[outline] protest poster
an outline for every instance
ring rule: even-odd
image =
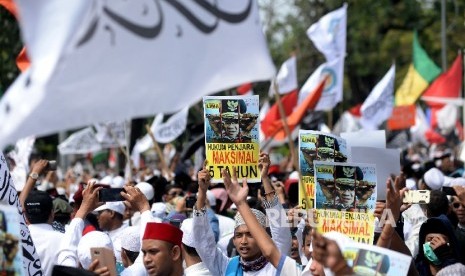
[[[94,126],[97,131],[95,135],[98,141],[103,148],[116,148],[124,146],[127,144],[127,136],[129,132],[130,127],[128,122],[124,121],[120,122],[97,123]]]
[[[363,163],[376,164],[377,184],[377,200],[386,200],[386,185],[384,185],[389,177],[392,175],[399,175],[401,170],[400,163],[400,149],[389,149],[369,147],[351,147],[351,157],[350,162]]]
[[[316,131],[304,130],[299,130],[299,165],[301,173],[299,196],[299,202],[304,209],[314,208],[315,190],[315,185],[313,161],[327,161],[346,162],[349,157],[345,139],[326,133]]]
[[[17,276],[24,275],[23,270],[20,229],[20,221],[17,209],[4,203],[0,203],[0,275],[6,275]]]
[[[206,156],[208,163],[207,167],[212,178],[212,183],[217,183],[222,182],[221,172],[224,168],[232,174],[233,165],[236,169],[238,179],[247,178],[249,183],[260,182],[260,172],[258,168],[259,150],[259,127],[258,123],[259,111],[259,96],[230,96],[226,97],[216,96],[207,96],[203,98],[204,108],[205,130]]]
[[[22,250],[18,250],[22,254],[22,258],[20,258],[25,275],[42,275],[41,263],[27,226],[25,216],[19,200],[18,194],[13,183],[13,179],[10,174],[6,159],[1,151],[0,154],[0,203],[12,207],[18,216],[19,221],[17,223],[20,235],[21,245]],[[3,206],[2,204],[0,210],[4,210]]]
[[[315,181],[315,200],[317,229],[322,233],[335,231],[344,234],[358,242],[372,244],[374,233],[374,212],[376,201],[376,187],[377,183],[376,174],[376,165],[369,164],[355,163],[320,162],[315,160],[314,165]]]
[[[352,268],[355,275],[376,275],[399,276],[406,276],[408,273],[412,257],[407,255],[391,250],[376,246],[358,243],[350,243],[342,252],[345,259]]]

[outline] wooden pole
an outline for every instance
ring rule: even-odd
[[[154,135],[148,124],[144,126],[146,127],[147,132],[151,138],[153,143],[153,147],[159,156],[162,165],[162,169],[167,173],[171,172],[170,171],[167,165],[160,147],[155,139]]]

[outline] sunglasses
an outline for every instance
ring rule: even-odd
[[[463,209],[464,208],[465,208],[465,206],[464,206],[459,202],[454,202],[452,205],[454,209],[459,209],[460,207],[461,205]]]

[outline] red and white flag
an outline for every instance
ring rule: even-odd
[[[247,83],[237,87],[237,89],[236,90],[238,95],[245,96],[252,96],[254,94],[253,89],[252,83]]]

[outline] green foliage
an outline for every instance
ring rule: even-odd
[[[434,61],[441,66],[441,10],[440,1],[420,0],[376,0],[348,0],[347,41],[347,53],[345,64],[344,102],[342,107],[345,109],[357,103],[363,102],[375,84],[381,79],[393,62],[396,62],[396,87],[398,87],[406,73],[412,58],[412,48],[413,30],[417,29],[419,34],[420,42]],[[281,17],[276,16],[277,11],[271,12],[272,4],[262,5],[261,9],[265,12],[267,36],[272,56],[278,67],[287,58],[294,49],[298,51],[298,74],[299,84],[302,85],[308,76],[324,61],[324,57],[315,49],[305,32],[310,25],[318,20],[325,14],[342,6],[343,1],[332,0],[328,1],[318,0],[294,0],[287,3],[293,7],[287,9],[293,12],[287,16]],[[465,38],[462,34],[465,30],[463,15],[465,11],[465,3],[458,1],[447,1],[447,58],[449,67],[455,58],[458,50],[465,44]],[[268,18],[274,14],[274,19]]]
[[[19,71],[16,66],[15,60],[17,55],[20,51],[22,47],[22,44],[19,37],[19,28],[17,23],[15,19],[7,10],[0,6],[0,76],[0,97],[4,93],[11,83],[12,83],[19,73]]]

